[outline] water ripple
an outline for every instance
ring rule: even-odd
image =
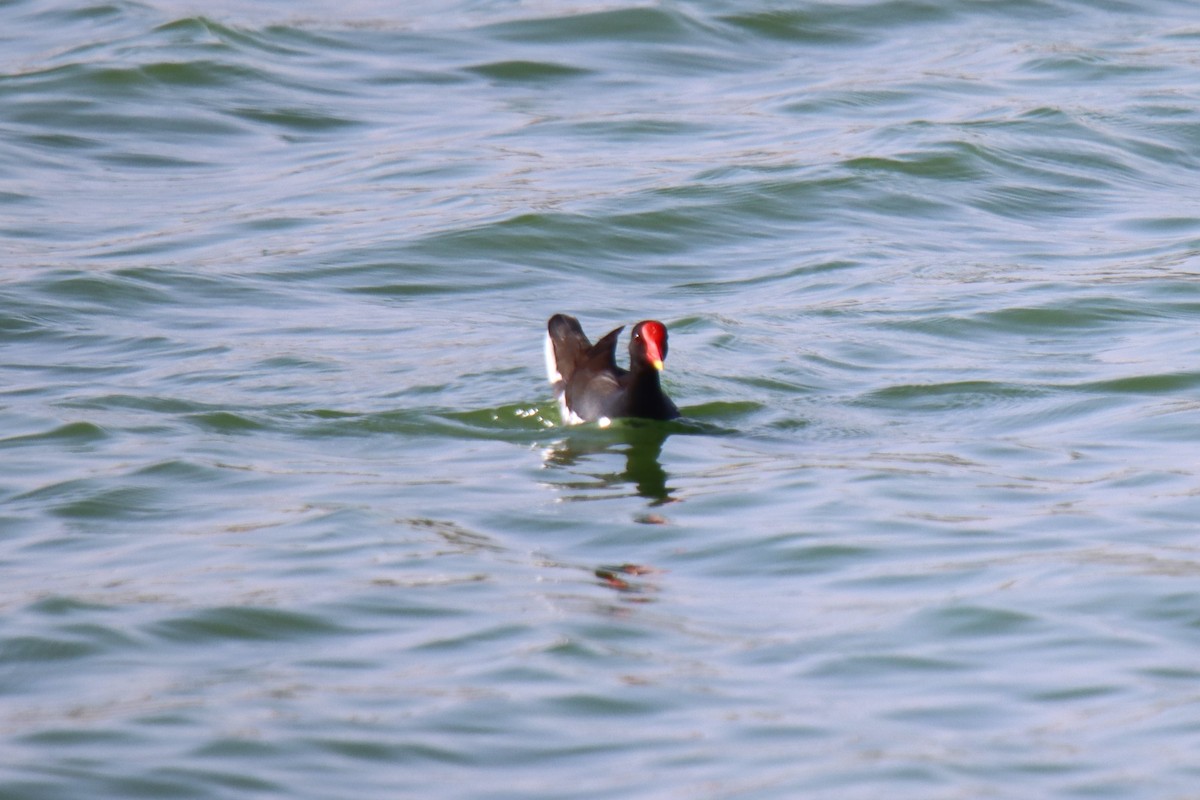
[[[1198,233],[1194,8],[1186,3],[971,2],[749,3],[324,3],[184,5],[16,0],[0,33],[0,424],[0,663],[1,796],[638,796],[874,797],[1119,795],[1139,800],[1194,792],[1189,750],[1196,636],[1196,352]],[[678,423],[562,427],[540,364],[545,318],[577,313],[591,332],[656,316],[672,331],[664,384],[686,413]]]

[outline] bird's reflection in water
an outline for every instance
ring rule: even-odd
[[[568,491],[564,499],[589,500],[612,496],[604,490],[631,485],[639,496],[647,500],[652,508],[676,501],[668,484],[670,478],[661,463],[661,450],[673,427],[657,421],[624,420],[607,429],[583,428],[574,431],[545,450],[544,461],[547,467],[570,470],[573,480],[555,483],[556,488]],[[606,586],[622,593],[629,600],[644,601],[659,588],[653,577],[663,570],[637,563],[595,566],[592,573]],[[597,457],[617,453],[624,454],[624,470],[619,472],[589,472],[583,467]],[[638,522],[663,525],[667,520],[659,513],[645,513],[636,518]]]
[[[622,472],[587,473],[588,480],[576,480],[557,484],[567,489],[607,489],[631,483],[638,495],[650,501],[652,507],[676,501],[668,484],[669,478],[660,461],[662,448],[671,431],[664,423],[635,420],[620,421],[609,429],[584,429],[570,434],[550,446],[545,452],[544,462],[549,467],[574,468],[598,455],[623,452],[625,459],[625,468]],[[589,497],[578,496],[570,499],[593,499]]]

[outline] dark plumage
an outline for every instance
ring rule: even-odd
[[[632,330],[629,347],[630,369],[617,367],[615,355],[618,337],[624,326],[618,327],[591,345],[576,318],[558,313],[549,320],[546,347],[547,372],[566,422],[574,423],[598,421],[602,423],[620,417],[635,417],[664,420],[680,417],[678,409],[661,388],[660,375],[667,352],[667,332],[663,323],[652,320],[639,322]]]

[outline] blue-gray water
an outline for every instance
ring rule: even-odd
[[[0,2],[0,798],[889,798],[1196,798],[1200,769],[1200,13],[1191,1],[693,2],[181,2]],[[562,429],[543,377],[543,321],[557,310],[578,314],[590,334],[656,316],[672,331],[665,383],[689,419],[681,425]]]

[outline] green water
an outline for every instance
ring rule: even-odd
[[[1200,786],[1200,499],[1200,14],[1187,2],[992,2],[342,3],[111,3],[76,6],[21,0],[0,5],[0,798],[15,798],[942,798],[1187,798]],[[654,316],[671,329],[665,385],[685,420],[563,429],[541,369],[544,320],[559,311],[577,314],[591,335]]]

